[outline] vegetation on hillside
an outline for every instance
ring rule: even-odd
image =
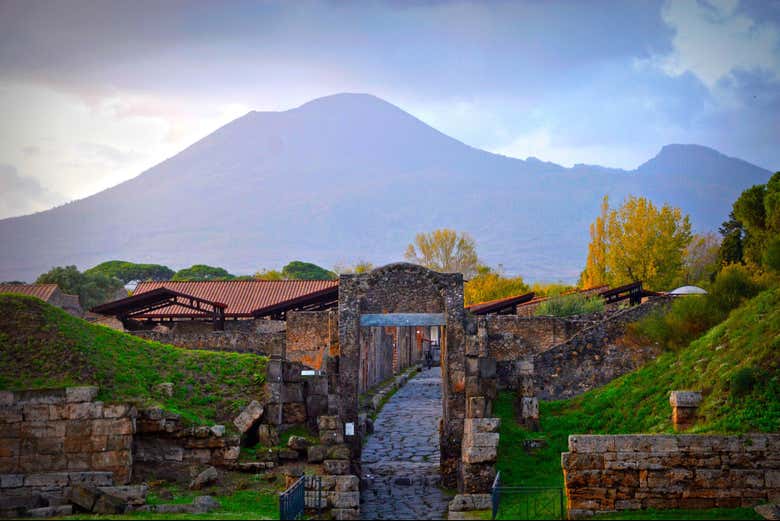
[[[496,412],[502,419],[498,466],[505,483],[544,486],[561,486],[560,453],[567,451],[568,435],[579,433],[673,433],[668,392],[678,389],[693,389],[702,391],[703,400],[699,410],[700,420],[690,432],[699,433],[709,432],[728,433],[780,431],[780,294],[780,287],[763,292],[731,313],[728,319],[708,331],[688,346],[679,350],[668,350],[653,362],[604,386],[568,400],[540,403],[541,432],[528,432],[517,425],[513,417],[514,393],[502,392],[496,404]],[[544,438],[549,444],[532,457],[522,450],[522,439]]]
[[[81,273],[74,265],[64,267],[54,267],[50,271],[39,276],[35,283],[44,284],[57,284],[61,291],[65,293],[78,295],[82,308],[87,309],[121,296],[124,291],[124,284],[118,279],[103,273]]]
[[[666,204],[658,208],[648,198],[631,196],[618,208],[610,209],[608,199],[605,195],[600,214],[590,228],[591,239],[585,269],[581,275],[580,283],[583,288],[606,284],[617,286],[641,280],[647,288],[657,290],[670,290],[685,277],[685,252],[692,238],[689,217],[679,209]]]
[[[0,296],[0,390],[61,387],[72,385],[96,385],[100,387],[100,398],[106,401],[131,402],[143,406],[157,406],[182,415],[184,419],[200,424],[225,423],[230,429],[230,420],[254,397],[261,396],[267,359],[257,355],[185,349],[146,340],[81,320],[35,298],[7,294]],[[173,382],[175,394],[170,398],[155,396],[151,388],[162,382]]]

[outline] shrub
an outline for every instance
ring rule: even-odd
[[[730,390],[733,396],[738,397],[745,396],[751,392],[757,380],[755,370],[751,368],[742,368],[733,375],[730,381]]]
[[[780,237],[776,237],[769,242],[763,257],[763,263],[765,267],[774,272],[780,273]]]
[[[577,293],[567,295],[555,296],[539,304],[535,311],[535,316],[559,316],[559,317],[576,315],[603,312],[604,308],[604,301],[599,297],[586,297]]]
[[[753,297],[759,293],[761,289],[760,285],[753,279],[745,266],[738,264],[733,264],[725,267],[721,270],[711,288],[709,297],[720,310],[728,313],[729,311],[738,307],[746,300]]]

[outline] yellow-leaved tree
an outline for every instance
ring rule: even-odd
[[[604,221],[605,209],[602,203],[602,214],[593,225],[597,232],[592,234],[592,242],[582,280],[596,281],[599,274],[603,273],[604,281],[613,287],[641,280],[647,288],[657,290],[669,290],[677,282],[682,280],[684,276],[686,250],[692,238],[690,220],[680,209],[665,204],[659,209],[648,198],[630,196],[618,209],[610,209],[606,202],[606,220]],[[593,244],[597,239],[599,244]]]
[[[487,266],[478,266],[476,276],[468,280],[464,285],[464,300],[467,305],[523,294],[529,292],[529,287],[520,276],[512,277],[508,277],[504,275],[503,269],[501,265],[495,270]]]
[[[410,262],[419,264],[433,270],[446,273],[461,272],[467,279],[477,275],[478,260],[475,241],[471,236],[464,232],[460,233],[450,229],[438,229],[432,232],[416,234],[413,244],[409,244],[405,253],[405,258]]]
[[[607,248],[607,226],[609,207],[609,199],[605,194],[601,205],[600,214],[590,226],[590,233],[591,241],[588,247],[588,253],[585,270],[581,273],[579,286],[582,288],[590,288],[607,284],[606,260]]]

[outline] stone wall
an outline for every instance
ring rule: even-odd
[[[132,460],[131,452],[135,410],[125,405],[109,405],[95,400],[98,391],[97,387],[72,387],[64,389],[12,392],[0,391],[0,474],[28,474],[48,472],[91,471],[113,472],[116,483],[126,483],[130,480]]]
[[[529,361],[536,355],[566,341],[584,328],[594,325],[596,321],[591,318],[530,317],[510,315],[490,315],[486,317],[487,338],[489,355],[497,361],[498,384],[500,389],[516,389],[520,367],[523,361]]]
[[[358,397],[361,362],[361,333],[360,318],[362,314],[399,313],[443,313],[446,328],[441,344],[442,370],[443,412],[441,434],[441,463],[443,483],[450,488],[457,485],[460,463],[466,400],[465,356],[464,352],[466,315],[463,306],[463,278],[461,274],[441,274],[413,264],[399,263],[378,268],[367,274],[341,275],[339,286],[339,339],[340,355],[338,365],[338,410],[341,421],[345,424],[359,425]],[[361,444],[360,436],[350,436],[347,441],[352,450],[353,463],[360,460]]]
[[[109,405],[95,400],[98,391],[97,387],[73,387],[65,389],[14,392],[0,391],[0,515],[16,516],[28,509],[61,505],[68,487],[76,485],[110,486],[115,482],[122,484],[129,482],[132,472],[132,443],[135,421],[135,410],[125,405]]]
[[[338,332],[338,316],[336,310],[327,310],[325,311],[292,311],[287,313],[286,336],[286,359],[295,362],[300,362],[305,366],[316,370],[324,369],[324,358],[330,355],[330,347],[337,342]]]
[[[154,408],[140,411],[136,423],[136,433],[133,439],[133,466],[135,475],[140,478],[176,480],[184,482],[191,477],[190,469],[207,465],[220,466],[230,466],[238,459],[240,451],[238,436],[225,436],[225,429],[222,425],[193,427],[184,426],[179,415]]]
[[[146,339],[192,349],[205,349],[217,351],[227,351],[267,355],[278,354],[284,351],[286,341],[285,322],[260,319],[255,320],[234,320],[225,321],[225,331],[214,331],[211,322],[187,321],[180,321],[158,326],[153,330],[145,330],[127,331],[130,333]]]
[[[541,399],[548,400],[569,398],[605,384],[616,378],[641,366],[658,356],[661,348],[657,346],[633,345],[624,340],[627,325],[668,304],[670,300],[664,297],[657,297],[642,304],[616,312],[605,319],[581,331],[565,342],[543,352],[533,358],[533,376],[536,396]]]
[[[570,518],[580,518],[603,512],[645,509],[690,509],[750,507],[763,502],[780,500],[780,434],[751,434],[742,436],[674,435],[573,435],[569,437],[569,452],[561,454]]]

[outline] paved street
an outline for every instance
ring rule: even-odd
[[[436,367],[429,370],[425,370],[412,379],[385,404],[375,423],[375,433],[371,435],[363,449],[362,462],[363,477],[369,486],[361,493],[361,519],[444,519],[449,499],[438,487],[440,482],[439,467],[439,422],[442,410],[440,368]]]

